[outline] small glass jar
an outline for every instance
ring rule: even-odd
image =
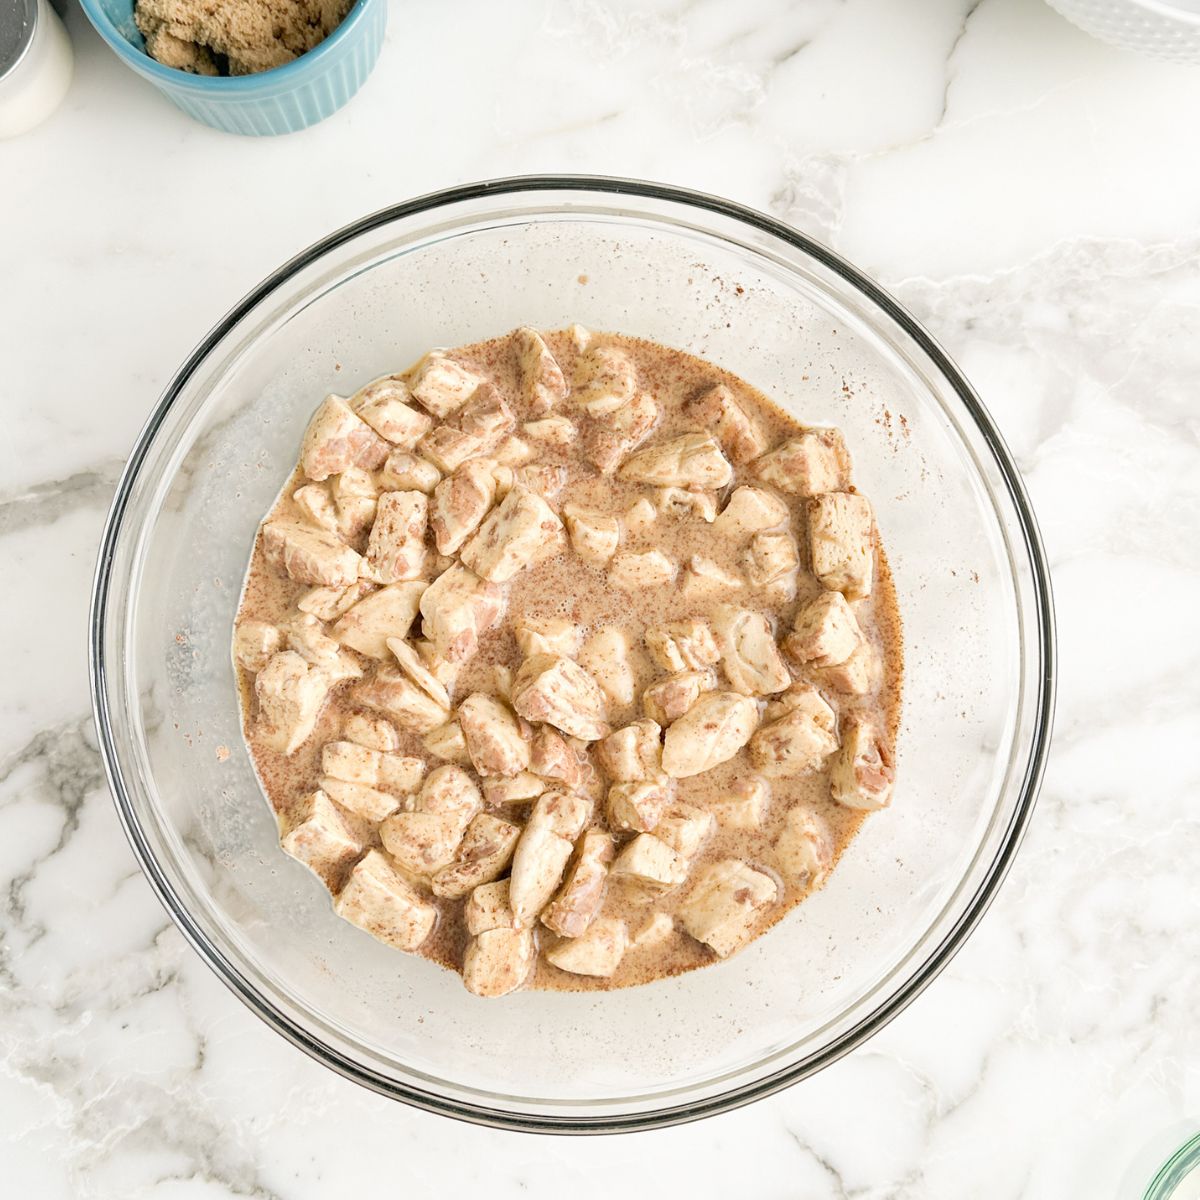
[[[73,68],[73,55],[69,38],[60,19],[47,0],[11,0],[0,6],[0,138],[14,137],[40,124],[58,107],[70,84]]]

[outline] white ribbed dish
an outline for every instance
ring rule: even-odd
[[[1079,28],[1110,44],[1165,61],[1200,64],[1200,0],[1183,0],[1179,3],[1168,3],[1163,0],[1047,0],[1050,5]]]

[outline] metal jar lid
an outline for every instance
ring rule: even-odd
[[[0,82],[13,71],[27,52],[35,35],[38,16],[37,0],[0,0]]]

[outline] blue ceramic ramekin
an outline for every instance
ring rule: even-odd
[[[103,39],[131,69],[154,85],[190,117],[229,133],[260,136],[291,133],[317,123],[344,105],[362,85],[379,56],[386,27],[388,0],[357,0],[339,27],[321,44],[288,64],[258,74],[233,77],[210,77],[194,75],[160,64],[145,53],[144,41],[133,19],[134,0],[81,0],[84,11]]]

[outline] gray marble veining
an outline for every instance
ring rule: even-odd
[[[0,149],[0,213],[25,215],[26,236],[6,247],[0,310],[6,380],[0,392],[0,564],[5,580],[0,697],[0,1134],[6,1191],[40,1197],[308,1197],[404,1191],[507,1196],[692,1194],[885,1200],[1134,1197],[1158,1158],[1200,1122],[1200,915],[1199,862],[1200,605],[1200,163],[1194,149],[1200,73],[1144,62],[1091,41],[1035,0],[810,0],[806,3],[550,0],[419,6],[394,2],[384,58],[358,100],[326,125],[274,143],[234,139],[195,126],[122,69],[73,8],[78,75],[62,111],[37,133]],[[965,368],[1015,451],[1037,508],[1055,571],[1062,658],[1057,744],[1037,818],[995,907],[951,967],[883,1033],[835,1067],[773,1099],[707,1123],[634,1138],[561,1142],[472,1129],[394,1106],[328,1074],[255,1021],[188,949],[138,873],[112,810],[87,714],[86,609],[97,538],[122,461],[161,387],[204,330],[264,273],[328,229],[391,201],[473,177],[549,170],[643,175],[721,192],[795,223],[873,273],[921,318]],[[407,121],[415,92],[439,97],[429,117]]]

